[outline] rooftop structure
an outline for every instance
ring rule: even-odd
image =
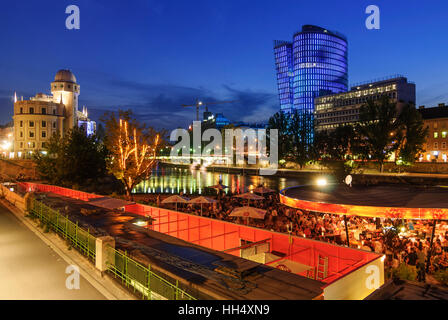
[[[358,185],[351,187],[344,184],[330,184],[326,186],[320,186],[310,185],[295,187],[286,189],[281,192],[281,202],[286,205],[296,208],[316,212],[343,215],[352,215],[370,217],[416,219],[448,219],[448,200],[446,196],[446,188],[438,187],[428,187],[393,185],[364,186]]]

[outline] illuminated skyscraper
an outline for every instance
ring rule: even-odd
[[[301,32],[296,33],[293,37],[293,42],[275,41],[274,48],[280,104],[281,111],[289,113],[297,109],[299,116],[306,117],[307,129],[309,136],[307,140],[311,141],[313,137],[314,99],[320,96],[345,92],[348,88],[348,71],[347,40],[344,36],[317,26],[304,25]]]

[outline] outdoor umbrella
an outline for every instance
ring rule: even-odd
[[[266,210],[259,209],[254,207],[244,206],[245,207],[240,207],[236,208],[231,212],[230,216],[235,217],[241,217],[246,218],[246,224],[248,224],[248,222],[249,218],[260,219],[264,219],[266,212]]]
[[[272,189],[264,187],[265,186],[260,186],[258,187],[253,190],[255,194],[256,193],[263,194],[271,193],[275,193],[276,191]]]
[[[218,194],[218,200],[220,195],[221,190],[223,190],[227,188],[228,188],[228,187],[224,185],[219,182],[218,184],[211,186],[207,187],[209,188],[216,189],[216,190]]]
[[[202,205],[205,204],[209,204],[216,203],[217,201],[213,199],[202,196],[195,198],[188,201],[187,203],[194,204],[200,204],[201,206],[201,217],[202,215]]]
[[[231,212],[230,216],[235,217],[241,217],[259,219],[264,219],[266,212],[266,210],[256,208],[247,206],[243,206],[245,207],[240,207],[236,208]]]
[[[162,204],[175,203],[176,205],[176,212],[177,210],[177,203],[186,203],[190,200],[188,198],[177,195],[174,195],[167,198],[162,201]]]
[[[248,192],[249,193],[245,193],[238,195],[234,196],[234,197],[238,198],[247,199],[248,201],[248,205],[250,202],[250,200],[264,200],[264,197]]]
[[[218,190],[222,190],[228,188],[228,187],[220,183],[217,184],[212,186],[207,187],[210,188],[216,189]]]

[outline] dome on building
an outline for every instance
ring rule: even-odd
[[[73,73],[69,70],[66,70],[62,69],[57,72],[55,78],[54,82],[71,82],[76,83],[76,78]]]

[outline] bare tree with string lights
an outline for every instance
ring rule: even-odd
[[[152,170],[157,164],[157,158],[158,150],[162,147],[164,133],[140,123],[132,117],[132,112],[119,110],[117,119],[115,113],[106,113],[103,120],[105,123],[105,144],[109,152],[107,164],[108,171],[124,184],[126,192],[127,199],[132,199],[132,190],[142,181],[148,178],[151,174]]]

